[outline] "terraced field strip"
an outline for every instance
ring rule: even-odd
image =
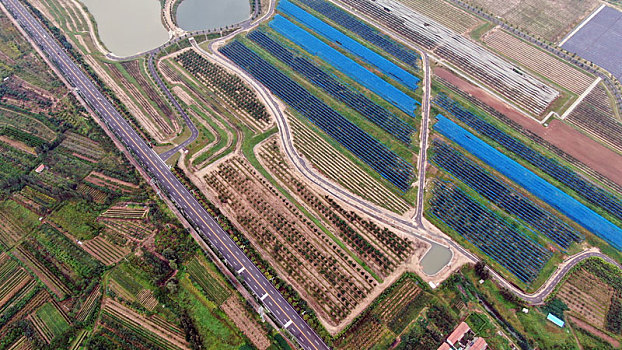
[[[311,221],[295,206],[290,203],[280,192],[264,179],[242,158],[234,157],[220,164],[218,168],[205,176],[207,184],[217,195],[223,209],[231,214],[231,218],[240,225],[253,245],[266,252],[265,256],[301,294],[327,321],[337,324],[347,316],[351,311],[377,283],[370,273],[366,272],[330,238],[324,231]]]
[[[599,278],[595,276],[583,269],[580,269],[572,273],[564,283],[557,294],[557,297],[563,301],[569,308],[573,312],[589,323],[604,330],[606,319],[614,289]]]
[[[318,170],[330,179],[338,183],[351,192],[373,203],[400,214],[408,211],[411,207],[405,200],[391,191],[383,184],[368,174],[352,161],[338,151],[320,136],[315,133],[294,117],[287,117],[292,128],[295,146]]]
[[[10,201],[0,203],[0,243],[7,247],[11,247],[21,239],[25,235],[34,229],[37,224],[36,215],[25,208],[14,202]]]
[[[86,137],[76,134],[72,132],[67,132],[64,134],[65,138],[61,143],[61,145],[69,150],[77,153],[87,158],[92,162],[96,162],[100,160],[105,154],[105,152],[98,143]]]
[[[514,60],[528,69],[546,78],[578,95],[582,94],[590,85],[595,79],[542,50],[525,42],[505,31],[496,28],[485,34],[482,38],[483,42],[496,51],[509,58]]]
[[[105,226],[106,226],[107,230],[115,235],[120,235],[118,236],[129,238],[136,240],[142,240],[157,231],[156,227],[152,224],[147,222],[125,220],[121,219],[117,219],[103,218],[105,219],[97,220]]]
[[[30,283],[33,282],[33,278],[28,272],[18,265],[16,260],[11,258],[5,254],[3,254],[4,260],[0,266],[0,309],[5,305],[25,287]]]
[[[101,288],[99,285],[95,287],[94,286],[93,290],[84,301],[75,317],[76,317],[76,321],[80,322],[84,322],[91,313],[94,310],[98,303],[102,294],[101,292]]]
[[[183,332],[179,328],[172,324],[157,317],[148,318],[125,306],[124,305],[110,299],[106,299],[103,305],[102,312],[106,315],[133,332],[162,347],[176,349],[188,349],[189,345],[184,338]]]
[[[149,210],[146,206],[140,207],[135,205],[127,204],[125,205],[116,205],[110,208],[101,214],[100,217],[107,218],[113,218],[133,220],[139,220],[145,218]]]
[[[71,291],[60,279],[53,274],[40,262],[32,256],[33,255],[20,244],[11,254],[20,261],[39,278],[40,281],[44,284],[60,299],[64,299],[66,295],[70,295]]]
[[[85,181],[93,184],[100,187],[107,188],[117,191],[121,191],[125,193],[130,193],[135,190],[139,188],[139,186],[135,184],[118,179],[101,173],[96,171],[92,171],[84,180]]]
[[[130,251],[127,247],[118,245],[109,241],[100,235],[93,239],[86,241],[82,241],[81,247],[93,257],[108,266],[112,265],[120,261],[124,257],[130,253]]]

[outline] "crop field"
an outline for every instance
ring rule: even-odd
[[[388,347],[403,331],[431,301],[431,296],[420,287],[419,281],[408,275],[404,275],[384,291],[343,334],[335,344],[337,349],[368,349],[374,346],[383,346]]]
[[[219,165],[217,169],[204,177],[208,185],[216,194],[223,209],[231,213],[231,218],[243,228],[251,242],[266,253],[265,257],[286,277],[328,322],[337,324],[350,313],[351,309],[357,305],[377,283],[369,273],[361,269],[353,258],[347,255],[323,230],[307,219],[299,209],[294,206],[242,159],[235,157]]]
[[[235,41],[220,49],[221,52],[265,85],[282,100],[312,122],[393,184],[402,191],[405,192],[409,189],[413,176],[414,167],[381,143],[298,84],[292,80],[239,41]]]
[[[76,201],[67,203],[59,209],[54,212],[48,219],[79,240],[86,240],[95,237],[101,228],[95,221],[99,213],[82,201]]]
[[[9,200],[0,203],[0,244],[5,247],[9,248],[16,244],[20,239],[35,228],[39,224],[37,215],[13,201]]]
[[[615,113],[611,105],[610,98],[604,86],[599,83],[586,97],[567,118],[566,120],[585,132],[607,144],[609,146],[614,148],[622,153],[622,125],[620,121],[615,119]]]
[[[311,187],[307,186],[293,175],[293,170],[285,161],[275,140],[268,139],[258,151],[258,157],[272,174],[293,193],[299,197],[323,219],[323,225],[347,245],[348,251],[353,252],[364,262],[366,266],[378,276],[383,279],[389,275],[414,252],[415,244],[409,240],[405,239],[386,229],[382,229],[370,221],[365,220],[352,212],[348,212],[328,196],[323,196]]]
[[[138,186],[134,184],[114,177],[108,176],[99,172],[93,171],[86,176],[85,181],[97,186],[110,189],[114,191],[120,191],[124,193],[131,193],[138,189]]]
[[[37,165],[37,158],[31,154],[25,152],[12,147],[6,143],[0,141],[0,178],[3,182],[10,178],[19,176],[27,173]]]
[[[533,172],[528,171],[525,167],[476,137],[465,129],[442,116],[438,116],[439,122],[435,125],[435,129],[459,144],[478,157],[527,190],[579,224],[611,244],[618,249],[622,249],[621,230],[609,221],[582,203]],[[504,148],[571,189],[584,199],[594,205],[601,208],[617,218],[622,217],[622,203],[611,194],[554,160],[546,157],[478,117],[450,99],[445,94],[441,94],[434,100],[437,104],[447,110],[455,117],[485,136],[497,142]]]
[[[402,198],[390,190],[381,182],[370,175],[357,164],[338,151],[330,144],[294,117],[288,117],[292,130],[295,148],[314,165],[322,174],[351,192],[375,204],[401,214],[409,210],[411,206]]]
[[[140,220],[145,218],[149,210],[148,207],[139,204],[127,203],[117,204],[111,207],[105,211],[99,216],[102,218],[112,218],[132,220]]]
[[[46,266],[46,264],[35,257],[23,243],[17,247],[11,254],[17,259],[21,261],[30,271],[35,274],[38,278],[50,291],[56,295],[58,299],[63,300],[67,295],[71,294],[71,291],[67,284],[66,278],[61,274],[57,275],[55,272],[51,271],[52,266]]]
[[[113,333],[116,337],[111,337],[113,341],[117,337],[125,339],[131,343],[133,347],[139,348],[172,349],[184,349],[188,348],[188,344],[184,338],[184,333],[178,327],[156,315],[148,317],[142,315],[118,302],[111,299],[106,299],[103,304],[102,309],[101,322],[106,331]],[[128,334],[134,337],[127,339]],[[107,336],[105,332],[103,336]]]
[[[580,317],[589,323],[599,328],[604,329],[606,322],[607,313],[609,309],[614,291],[613,288],[605,283],[599,278],[584,269],[580,269],[571,274],[555,296],[562,300],[569,308],[571,312],[575,313]]]
[[[559,98],[559,92],[530,75],[523,72],[516,71],[514,65],[494,54],[467,38],[434,21],[423,15],[416,12],[402,3],[385,0],[370,1],[366,0],[341,0],[346,4],[392,29],[402,35],[407,39],[432,51],[437,55],[449,61],[494,90],[535,116],[541,116],[552,102]]]
[[[101,147],[98,143],[90,139],[72,132],[65,132],[65,139],[61,142],[61,146],[65,147],[74,155],[91,162],[95,163],[103,158],[105,154],[104,150]]]
[[[458,150],[447,144],[434,140],[432,146],[432,152],[431,161],[445,171],[472,188],[509,214],[518,217],[534,229],[545,235],[565,250],[574,242],[581,242],[584,238],[581,234],[550,213],[544,208],[534,203],[525,196],[466,157]]]
[[[162,113],[165,118],[169,119],[168,123],[175,125],[177,121],[173,118],[174,113],[169,104],[160,92],[156,90],[155,86],[147,76],[145,71],[141,67],[141,62],[136,60],[123,62],[121,64],[128,74],[135,80],[137,84],[145,93],[149,101],[155,103],[158,109]]]
[[[114,292],[116,296],[126,300],[129,302],[136,302],[151,311],[158,305],[158,303],[154,296],[152,291],[145,286],[139,276],[133,275],[137,271],[122,265],[121,268],[116,268],[110,273],[107,287],[110,291]]]
[[[197,257],[187,263],[186,267],[189,278],[200,290],[219,306],[230,296],[229,289],[224,282],[209,269],[204,264],[204,259]]]
[[[560,86],[580,96],[590,85],[594,79],[576,68],[552,56],[546,52],[516,37],[505,31],[496,28],[485,34],[482,38],[483,42],[492,49],[513,60],[530,70],[550,80]]]
[[[18,265],[17,261],[9,256],[5,253],[0,254],[0,312],[6,310],[6,306],[11,304],[14,300],[24,294],[23,292],[33,288],[36,284],[36,282],[28,272],[22,267]]]
[[[100,189],[94,187],[94,186],[89,185],[82,183],[77,186],[77,191],[85,196],[89,199],[98,204],[102,204],[108,199],[108,194]]]
[[[379,71],[409,89],[417,89],[420,79],[405,70],[382,56],[341,32],[334,27],[318,18],[287,0],[279,1],[278,10],[285,15],[300,23],[325,39],[339,44],[342,49],[371,65],[374,69]],[[329,56],[321,50],[319,56],[326,56],[323,60],[333,61],[335,66],[339,66],[340,62]],[[270,25],[277,30],[279,30],[278,18]],[[343,71],[351,71],[357,76],[365,80],[365,75],[360,75],[350,68]],[[318,45],[309,46],[309,42],[305,47],[314,50],[321,49]]]
[[[97,219],[105,228],[106,232],[116,236],[128,238],[134,240],[142,241],[142,240],[156,232],[156,227],[152,224],[148,222],[134,220],[116,219],[103,219]]]
[[[483,24],[483,20],[476,17],[463,10],[452,5],[447,1],[443,0],[439,1],[415,0],[400,0],[406,5],[416,11],[432,19],[456,32],[463,34]]]
[[[81,242],[80,247],[90,254],[99,261],[108,266],[112,265],[120,261],[124,257],[130,253],[129,249],[127,247],[119,245],[114,242],[99,235],[93,239]]]
[[[76,321],[80,322],[84,322],[92,313],[99,304],[102,294],[101,290],[101,286],[97,285],[92,291],[84,300],[84,301],[78,310],[75,316]]]
[[[63,311],[61,311],[56,303],[52,301],[41,306],[35,313],[31,314],[29,318],[37,332],[38,332],[47,343],[50,343],[53,338],[61,334],[69,328],[70,321]]]
[[[168,120],[173,114],[166,115],[155,106],[155,100],[153,105],[152,103],[151,96],[146,96],[141,89],[144,86],[138,84],[130,79],[122,65],[118,63],[113,63],[106,66],[111,75],[129,95],[140,107],[149,118],[154,123],[165,138],[169,138],[175,136],[175,133]]]
[[[230,106],[242,117],[242,120],[252,128],[259,131],[264,130],[271,124],[271,118],[267,110],[254,91],[250,88],[237,76],[228,72],[223,68],[209,61],[193,50],[188,50],[175,57],[176,61],[180,63],[184,68],[203,83],[207,85],[219,98]]]
[[[502,2],[491,0],[468,0],[471,4],[483,8],[486,12],[491,13],[504,19],[516,27],[520,28],[530,33],[544,38],[549,41],[554,42],[561,40],[564,35],[569,32],[587,15],[598,6],[599,2],[595,0],[570,0],[561,2],[550,0],[543,1],[539,0],[530,0],[522,1],[514,0]]]

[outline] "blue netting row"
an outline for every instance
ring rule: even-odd
[[[406,144],[410,144],[412,135],[416,129],[384,108],[378,105],[356,90],[348,86],[333,75],[324,71],[312,62],[287,49],[284,45],[275,40],[261,30],[256,30],[246,36],[265,50],[286,64],[292,69],[305,77],[331,95],[341,101],[384,130]]]
[[[278,97],[312,122],[402,191],[407,191],[412,180],[414,167],[409,163],[401,158],[385,146],[342,116],[270,64],[250,49],[238,41],[234,41],[220,49],[222,53],[269,89]]]
[[[577,231],[543,208],[539,206],[507,184],[491,174],[448,144],[434,140],[430,160],[438,166],[469,186],[508,213],[521,219],[533,228],[547,236],[566,250],[572,243],[581,241],[585,238]]]
[[[394,105],[409,115],[413,115],[415,110],[420,103],[400,90],[338,51],[308,32],[280,15],[276,15],[269,25],[276,31],[302,48],[310,53],[319,57],[366,88]]]
[[[296,0],[323,15],[329,19],[361,37],[361,38],[380,48],[397,59],[408,65],[418,68],[417,62],[420,58],[419,54],[403,45],[396,42],[342,9],[324,0]]]
[[[281,0],[278,6],[278,10],[287,15],[311,29],[318,34],[340,46],[349,52],[375,67],[385,74],[396,80],[408,88],[417,90],[420,79],[416,77],[379,54],[356,41],[328,24],[287,0]]]
[[[494,148],[446,117],[438,115],[438,122],[434,125],[434,129],[453,141],[472,154],[537,197],[550,205],[579,224],[608,242],[618,249],[622,250],[622,230],[580,202],[551,184],[520,164]]]
[[[492,258],[522,281],[528,284],[534,281],[553,254],[524,234],[518,231],[502,219],[457,188],[435,181],[430,202],[429,212],[478,248],[485,254]]]
[[[602,208],[614,216],[622,220],[622,201],[614,197],[601,188],[588,181],[570,169],[560,164],[554,160],[546,157],[534,150],[518,140],[508,135],[476,115],[467,110],[455,101],[441,93],[435,98],[434,102],[460,120],[480,133],[490,138],[518,156],[529,162],[571,189],[591,203]]]

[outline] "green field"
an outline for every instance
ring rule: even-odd
[[[55,337],[61,334],[69,328],[69,325],[63,317],[55,306],[50,302],[48,302],[39,308],[36,313],[37,315],[45,324],[51,331]]]

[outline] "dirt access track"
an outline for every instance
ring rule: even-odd
[[[509,118],[517,123],[570,155],[594,170],[618,184],[622,186],[622,156],[600,144],[579,131],[557,119],[553,120],[546,128],[536,121],[528,118],[482,89],[475,86],[445,69],[438,67],[434,69],[434,74],[456,86],[462,91],[471,95]]]

